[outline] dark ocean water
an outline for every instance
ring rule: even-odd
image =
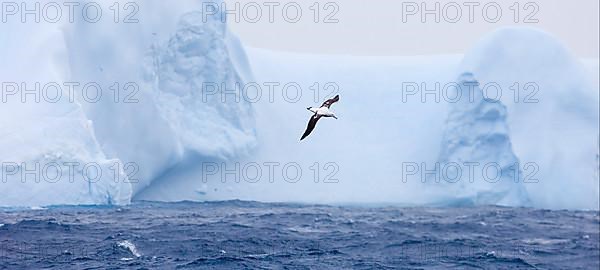
[[[0,209],[0,258],[0,269],[448,269],[600,269],[599,216],[598,211],[554,211],[519,208],[488,207],[462,208],[337,207],[331,206],[284,204],[268,204],[252,202],[231,201],[208,203],[138,203],[125,207],[56,207],[38,210]]]

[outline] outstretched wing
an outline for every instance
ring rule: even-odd
[[[321,117],[320,115],[314,114],[311,118],[309,122],[306,130],[301,139],[300,139],[301,141],[311,134],[311,133],[314,129],[318,121]]]
[[[330,108],[331,105],[339,101],[339,95],[336,95],[335,97],[324,102],[322,106],[320,107],[325,107]]]

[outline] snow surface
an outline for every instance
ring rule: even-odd
[[[0,158],[5,173],[14,164],[95,163],[106,173],[93,182],[85,181],[86,171],[75,170],[75,182],[63,174],[55,181],[23,181],[20,175],[9,175],[5,182],[0,182],[0,206],[28,206],[62,204],[126,204],[133,200],[217,200],[234,199],[331,203],[373,203],[418,205],[494,204],[551,208],[598,209],[598,81],[592,73],[598,70],[598,60],[579,61],[552,36],[529,28],[507,28],[496,31],[485,37],[464,55],[397,57],[362,57],[295,54],[245,48],[216,16],[204,23],[200,15],[201,1],[181,1],[177,6],[157,0],[140,3],[140,23],[123,26],[112,22],[61,24],[0,24],[1,49],[6,53],[0,71],[2,81],[96,82],[104,87],[131,82],[138,86],[134,103],[116,102],[110,97],[90,103],[78,97],[74,102],[21,102],[13,99],[0,105]],[[426,83],[429,90],[436,82],[499,83],[504,91],[518,81],[521,85],[532,82],[539,85],[538,103],[515,102],[512,95],[503,95],[497,103],[484,100],[479,87],[477,99],[468,103],[422,102],[416,95],[403,102],[402,83]],[[524,183],[523,168],[502,175],[499,183],[489,183],[482,180],[438,183],[428,178],[402,180],[404,164],[447,164],[460,161],[495,162],[505,169],[516,163],[532,162],[538,165],[537,183]],[[265,86],[259,101],[223,99],[221,95],[206,95],[205,83],[225,84],[227,89],[235,89],[234,85],[253,82],[297,83],[302,89],[302,97],[293,102],[286,101],[281,86],[270,94]],[[224,164],[228,168],[266,162],[279,164],[272,179],[266,176],[269,169],[263,166],[259,182],[237,181],[219,174],[207,175],[205,163]],[[307,141],[298,142],[310,115],[305,109],[339,93],[342,101],[332,107],[340,119],[323,119]],[[297,164],[302,170],[299,179],[291,183],[284,180],[282,169],[287,164]],[[309,88],[319,82],[318,96]],[[327,83],[338,87],[324,89]]]

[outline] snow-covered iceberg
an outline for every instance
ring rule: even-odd
[[[305,97],[296,104],[281,100],[256,104],[260,145],[252,161],[298,162],[304,170],[303,178],[295,184],[285,183],[280,176],[275,183],[227,184],[228,193],[216,188],[204,196],[210,199],[240,198],[276,201],[397,203],[411,205],[501,204],[560,209],[597,209],[599,197],[598,168],[598,83],[590,69],[597,70],[597,62],[583,66],[556,38],[538,30],[527,28],[503,28],[487,35],[464,55],[403,57],[363,57],[304,55],[252,49],[247,50],[257,78],[260,82],[296,82],[307,88],[316,83],[335,82],[343,99],[334,107],[341,121],[321,121],[316,135],[299,145],[294,139],[304,130],[307,116],[301,108],[314,105],[312,89],[304,90]],[[434,168],[437,163],[446,163],[458,160],[499,165],[506,173],[498,184],[490,184],[480,178],[473,183],[468,182],[441,186],[420,183],[423,177],[403,182],[403,164],[418,164],[421,171]],[[420,94],[407,98],[401,86],[406,83],[421,85],[421,91],[435,89],[436,82],[446,86],[464,74],[471,74],[492,102],[476,99],[468,104],[454,104],[441,97],[439,102],[430,94],[424,103]],[[339,182],[332,184],[316,184],[311,165],[318,163],[322,165],[332,161],[337,165],[335,175]],[[503,95],[495,95],[490,85],[498,87]],[[456,140],[465,141],[465,145],[454,145]],[[273,110],[284,116],[272,115]]]
[[[5,52],[0,68],[1,82],[26,82],[28,90],[37,82],[96,84],[106,90],[103,98],[91,102],[79,94],[73,99],[60,102],[21,102],[18,95],[0,105],[0,143],[3,180],[0,184],[0,206],[67,204],[125,204],[133,200],[218,200],[233,199],[338,203],[390,203],[408,205],[495,204],[552,208],[598,209],[598,81],[591,78],[589,70],[598,70],[597,60],[584,66],[550,35],[529,28],[507,28],[490,33],[464,55],[399,57],[362,57],[294,54],[242,47],[240,41],[228,31],[221,14],[205,18],[201,15],[202,1],[178,1],[177,5],[163,1],[140,2],[139,23],[117,24],[113,22],[50,24],[0,24],[0,49]],[[465,180],[458,183],[432,183],[425,178],[404,181],[404,164],[427,164],[421,169],[465,161],[496,164],[514,173],[501,174],[499,183]],[[503,92],[494,103],[479,97],[473,101],[456,104],[406,93],[405,85],[419,86],[430,92],[439,84],[462,83],[496,84]],[[340,120],[324,119],[308,141],[297,142],[309,116],[304,107],[316,105],[335,93],[343,97],[334,107]],[[279,84],[272,93],[263,87],[263,98],[251,104],[236,85],[250,82],[260,86],[272,81]],[[255,182],[238,179],[248,163],[262,167],[262,178]],[[50,181],[25,181],[19,173],[28,171],[38,165]],[[282,86],[289,84],[300,86],[300,96],[296,101],[286,99]],[[224,165],[229,173],[217,172],[206,179],[205,163]],[[286,180],[288,164],[301,170],[293,181]],[[90,166],[69,171],[72,163],[91,165],[103,175],[91,175]],[[531,169],[525,164],[534,164],[536,182],[526,183]],[[278,164],[271,172],[265,164]],[[235,181],[225,179],[233,171]],[[486,92],[481,86],[476,93]]]
[[[507,110],[501,101],[488,99],[484,95],[479,83],[471,73],[463,73],[458,80],[457,87],[452,89],[460,93],[449,93],[453,97],[460,97],[451,106],[442,143],[440,156],[437,163],[440,168],[434,176],[427,179],[427,183],[438,189],[439,194],[435,197],[441,204],[529,206],[530,202],[524,185],[534,182],[523,175],[521,163],[514,153],[509,130],[507,124]]]
[[[200,155],[225,160],[249,153],[255,145],[254,118],[250,104],[242,99],[237,100],[229,94],[223,102],[220,90],[224,88],[235,91],[236,84],[243,84],[245,80],[251,80],[252,76],[240,43],[227,29],[220,16],[203,17],[201,12],[202,2],[198,1],[182,5],[170,5],[154,2],[145,4],[139,10],[147,10],[139,20],[145,22],[150,20],[154,23],[143,23],[124,26],[112,23],[98,24],[79,24],[67,30],[69,48],[77,57],[71,57],[71,66],[74,79],[86,81],[95,80],[104,85],[111,85],[116,81],[123,85],[132,81],[139,90],[132,97],[133,101],[124,100],[117,102],[107,98],[100,102],[83,104],[88,116],[95,123],[98,141],[107,155],[135,165],[136,170],[134,192],[138,193],[167,171],[190,155]],[[167,18],[173,25],[155,23],[156,18],[164,18],[165,9],[173,18]],[[135,90],[122,87],[122,100]],[[94,68],[89,67],[90,62],[94,63]]]
[[[120,160],[107,158],[97,143],[92,122],[88,120],[79,102],[69,98],[68,84],[68,64],[65,57],[68,53],[59,30],[52,26],[44,25],[1,25],[0,29],[0,49],[3,53],[3,62],[0,66],[0,81],[2,81],[2,101],[0,105],[0,160],[1,164],[0,195],[0,206],[36,206],[56,204],[126,204],[131,201],[132,191]]]
[[[28,90],[38,81],[43,85],[55,83],[63,86],[63,102],[55,103],[20,102],[18,90],[15,99],[1,105],[2,112],[2,161],[8,165],[2,168],[12,177],[0,185],[0,206],[64,204],[126,204],[138,193],[175,165],[190,156],[201,156],[225,160],[248,154],[255,147],[254,115],[250,103],[231,98],[223,103],[220,93],[207,94],[205,84],[226,84],[230,89],[252,77],[241,43],[228,31],[222,14],[204,17],[200,15],[203,5],[203,1],[180,1],[175,5],[161,1],[147,1],[137,4],[136,23],[118,23],[112,20],[101,20],[95,23],[79,20],[39,24],[14,22],[2,25],[2,52],[11,52],[2,66],[3,82],[29,82]],[[39,164],[44,165],[55,161],[100,164],[103,178],[94,182],[66,181],[68,174],[50,184],[31,181],[21,183],[11,164],[32,166]],[[64,88],[63,83],[93,86],[101,91],[92,94],[92,98],[78,86],[73,93]],[[95,2],[105,8],[111,7],[114,1]]]
[[[485,36],[466,54],[459,69],[462,72],[471,72],[482,85],[498,85],[504,92],[498,99],[507,106],[507,121],[514,152],[522,164],[535,164],[535,177],[540,182],[526,185],[529,195],[534,206],[549,208],[599,208],[599,184],[595,172],[598,166],[595,158],[598,152],[599,125],[598,112],[599,89],[598,83],[588,71],[581,61],[574,57],[558,39],[544,32],[529,28],[503,28]]]

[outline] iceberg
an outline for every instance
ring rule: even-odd
[[[430,177],[427,183],[438,186],[440,194],[436,198],[444,204],[450,204],[454,199],[458,204],[485,205],[527,206],[530,202],[525,187],[526,183],[532,183],[538,180],[528,179],[522,170],[524,166],[514,153],[509,130],[507,124],[507,110],[500,100],[486,99],[483,92],[473,74],[466,73],[461,75],[454,90],[460,92],[450,94],[458,99],[456,103],[452,103],[447,122],[438,164],[443,168],[438,170],[436,177]]]
[[[1,165],[0,194],[0,206],[35,206],[65,204],[128,204],[131,200],[132,190],[122,163],[118,160],[106,157],[97,142],[93,123],[88,120],[79,102],[68,98],[69,92],[65,86],[69,84],[67,64],[63,56],[68,54],[61,37],[61,32],[53,26],[41,25],[34,27],[30,25],[7,25],[0,26],[0,37],[3,41],[0,48],[3,52],[3,62],[0,66],[0,79],[2,83],[2,101],[0,105],[0,158]],[[33,35],[38,40],[29,40]],[[14,27],[11,31],[3,27]]]
[[[93,129],[90,122],[84,118],[82,111],[72,107],[73,111],[67,111],[63,114],[53,115],[38,115],[34,118],[22,118],[16,123],[8,123],[1,121],[2,127],[9,127],[19,131],[4,129],[0,134],[0,145],[4,146],[0,158],[2,162],[2,180],[0,194],[0,206],[35,206],[65,204],[83,204],[87,205],[106,204],[128,204],[131,200],[132,190],[123,165],[118,159],[110,159],[106,158],[95,140]],[[8,111],[0,110],[3,114]]]
[[[134,200],[180,201],[185,200],[225,200],[229,199],[321,203],[357,203],[419,205],[493,204],[547,208],[598,209],[599,193],[598,81],[591,74],[598,69],[598,61],[579,62],[555,37],[531,28],[503,28],[487,35],[464,55],[393,57],[368,57],[296,54],[244,47],[225,25],[223,13],[205,19],[202,15],[202,1],[179,1],[177,5],[158,0],[139,3],[139,23],[119,24],[109,20],[96,23],[31,24],[9,23],[0,25],[0,49],[8,53],[0,67],[3,99],[0,108],[0,160],[3,164],[0,185],[0,206],[34,206],[64,204],[126,204]],[[458,183],[435,183],[403,179],[403,164],[453,164],[467,161],[497,164],[502,171],[497,182],[463,179]],[[492,84],[503,90],[494,103],[484,99],[485,87],[476,88],[477,98],[469,103],[450,103],[435,96],[407,94],[406,84],[427,92],[437,91],[437,84],[457,82],[462,83]],[[75,97],[54,102],[23,102],[15,90],[34,89],[39,81],[44,89],[57,89],[62,96],[71,97],[68,86],[93,84],[104,90],[100,99],[91,101],[77,90]],[[337,93],[342,100],[333,107],[340,119],[320,122],[315,134],[306,141],[298,142],[309,116],[304,108],[318,104]],[[264,86],[275,81],[278,85],[272,93],[264,87],[261,99],[251,103],[238,85]],[[259,180],[244,178],[249,164],[259,165]],[[283,86],[297,85],[300,96],[290,99]],[[528,183],[530,168],[525,164],[534,164],[536,181]],[[206,163],[219,165],[218,171],[207,175]],[[444,182],[452,180],[449,175],[441,175]],[[272,170],[263,165],[277,163]],[[113,1],[99,1],[109,6]]]
[[[305,171],[301,180],[293,184],[285,183],[280,176],[275,183],[227,183],[225,188],[210,188],[204,198],[213,199],[239,198],[272,201],[290,201],[336,203],[391,203],[410,205],[494,204],[559,209],[598,209],[599,192],[597,156],[598,152],[598,82],[592,78],[595,62],[578,60],[554,37],[536,29],[511,27],[497,30],[484,37],[464,55],[397,57],[365,57],[312,55],[276,52],[251,48],[247,50],[257,79],[261,82],[296,82],[307,88],[316,83],[336,82],[342,100],[334,107],[341,121],[319,123],[318,135],[299,145],[294,139],[305,129],[306,113],[301,108],[315,104],[312,90],[305,90],[300,101],[292,103],[281,99],[256,104],[260,146],[252,161],[298,162]],[[432,167],[437,163],[446,164],[460,160],[499,165],[505,173],[499,183],[481,182],[445,185],[446,191],[438,185],[402,180],[404,163],[425,164]],[[471,74],[487,97],[492,93],[484,86],[493,85],[501,89],[501,95],[493,96],[498,103],[489,104],[477,100],[465,107],[429,96],[423,103],[420,95],[412,96],[405,103],[402,86],[406,82],[424,85],[427,90],[434,89],[436,82],[453,82],[467,74]],[[335,175],[340,182],[331,185],[316,184],[311,166],[316,163],[323,164],[334,162],[338,169]],[[286,117],[271,115],[273,110]],[[456,141],[466,141],[465,145],[455,144]]]
[[[459,71],[473,73],[481,84],[497,84],[505,91],[499,99],[507,108],[507,122],[515,154],[523,164],[530,163],[539,168],[535,176],[540,182],[525,185],[534,206],[544,208],[597,209],[599,204],[599,183],[594,171],[598,168],[595,159],[598,151],[597,144],[599,136],[598,99],[599,89],[597,80],[595,81],[584,64],[570,53],[556,38],[546,33],[535,29],[510,27],[498,30],[483,37],[464,57]]]
[[[190,156],[204,156],[224,160],[247,154],[254,148],[255,140],[253,109],[248,102],[221,102],[219,94],[205,94],[205,83],[236,85],[252,78],[252,74],[239,40],[228,31],[222,13],[204,18],[199,15],[203,5],[203,1],[182,1],[175,5],[159,1],[150,1],[139,4],[138,23],[125,24],[110,20],[101,20],[95,23],[79,20],[37,24],[17,21],[2,25],[3,52],[12,52],[1,67],[3,82],[27,82],[27,90],[39,82],[43,85],[60,85],[61,102],[20,102],[18,90],[12,101],[2,103],[2,156],[4,181],[0,190],[0,206],[70,204],[128,204],[133,197],[174,166]],[[48,170],[53,177],[64,172],[50,184],[39,181],[39,174],[33,181],[21,181],[21,171],[40,166],[43,174]],[[73,174],[66,170],[71,163],[93,165],[103,176],[93,181],[77,181],[90,177],[80,168],[75,168]],[[65,84],[71,86],[94,85],[97,100],[79,87],[64,88]],[[95,2],[105,8],[111,7],[114,1]],[[38,39],[27,40],[30,35]]]
[[[84,104],[87,116],[95,123],[98,140],[107,156],[120,159],[127,164],[135,164],[134,193],[138,193],[174,166],[190,156],[200,155],[225,160],[247,154],[253,149],[255,142],[253,110],[249,103],[230,96],[222,103],[222,95],[209,86],[226,86],[234,91],[236,83],[241,84],[253,78],[238,40],[228,31],[220,16],[203,17],[201,13],[202,2],[193,1],[187,5],[145,4],[148,9],[139,20],[161,18],[164,11],[177,19],[169,18],[174,24],[142,23],[124,27],[113,23],[76,25],[67,32],[70,51],[77,55],[70,62],[74,78],[83,81],[95,80],[104,85],[112,85],[116,81],[123,85],[131,81],[137,90],[131,102],[116,102],[110,99]],[[100,68],[88,69],[90,61]],[[122,88],[123,95],[135,93]]]

